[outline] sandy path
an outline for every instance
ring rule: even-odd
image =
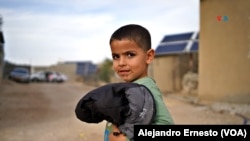
[[[105,122],[102,122],[98,124],[90,124],[84,123],[76,119],[74,112],[75,105],[82,96],[88,91],[95,87],[87,86],[80,83],[49,84],[44,83],[38,84],[17,84],[10,82],[0,86],[0,140],[3,141],[73,141],[87,141],[91,140],[98,141],[103,141],[103,133]],[[212,110],[210,106],[192,104],[186,100],[182,96],[174,95],[165,96],[166,103],[177,125],[178,124],[242,124],[242,119],[228,112],[216,111]]]

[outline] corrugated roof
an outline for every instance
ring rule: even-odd
[[[156,55],[157,55],[176,54],[192,52],[197,52],[198,50],[199,42],[198,44],[199,34],[198,32],[188,32],[186,33],[177,34],[171,35],[166,35],[158,46],[157,45],[156,51]]]

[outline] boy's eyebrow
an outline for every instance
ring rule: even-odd
[[[116,53],[112,53],[112,55],[119,55]]]
[[[119,54],[121,54],[134,53],[137,51],[131,50],[126,51]],[[112,55],[118,55],[119,53],[112,53]]]

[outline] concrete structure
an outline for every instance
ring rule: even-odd
[[[198,91],[200,101],[220,101],[242,103],[250,103],[250,0],[200,0],[200,34],[199,57],[199,86]]]
[[[183,83],[182,83],[184,75],[188,72],[193,72],[197,73],[198,63],[198,32],[189,32],[187,33],[182,33],[171,35],[166,35],[156,49],[156,52],[155,59],[151,65],[150,66],[149,73],[156,81],[159,87],[163,93],[167,93],[178,92],[182,91],[183,87]]]

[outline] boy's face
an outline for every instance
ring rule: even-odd
[[[147,70],[148,64],[150,64],[153,59],[154,55],[154,52],[151,48],[149,51],[145,51],[137,45],[134,41],[125,39],[123,40],[113,40],[111,43],[111,49],[113,60],[113,68],[120,78],[126,82],[131,82],[137,79],[147,76]]]

